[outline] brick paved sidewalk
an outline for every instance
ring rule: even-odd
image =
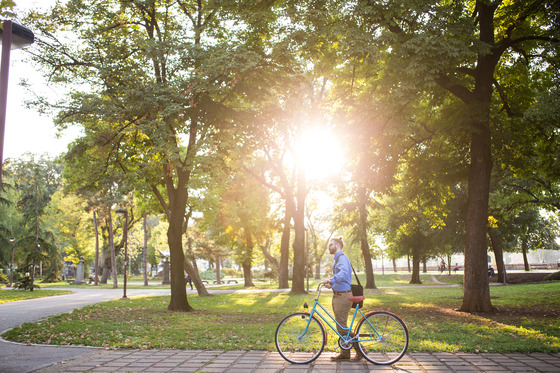
[[[544,354],[540,353],[520,354],[484,354],[462,353],[409,353],[393,366],[380,366],[367,363],[341,362],[335,363],[330,361],[331,353],[324,353],[312,364],[296,365],[286,362],[277,352],[249,351],[207,351],[197,350],[193,351],[173,350],[100,350],[95,353],[75,360],[54,365],[38,371],[42,373],[67,372],[173,372],[244,373],[255,372],[262,373],[285,372],[295,373],[350,372],[408,372],[412,373],[471,372],[560,372],[560,354]]]

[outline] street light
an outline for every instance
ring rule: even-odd
[[[3,151],[4,141],[5,123],[7,103],[8,79],[9,75],[10,51],[12,49],[22,48],[31,44],[34,42],[34,35],[32,31],[24,27],[9,20],[5,20],[3,24],[0,34],[2,34],[2,51],[0,73],[0,186],[2,182]]]
[[[9,287],[12,287],[13,283],[13,274],[14,268],[15,250],[15,245],[16,239],[12,237],[12,238],[9,239],[10,242],[12,242],[13,246],[11,261],[10,278],[10,283]]]
[[[125,217],[124,232],[124,246],[125,250],[124,269],[124,293],[122,298],[124,299],[128,299],[127,296],[126,292],[127,288],[127,268],[128,264],[127,245],[127,233],[128,217],[128,213],[126,209],[120,208],[116,210],[117,214]]]

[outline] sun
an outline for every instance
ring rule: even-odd
[[[319,179],[331,177],[341,172],[345,163],[345,159],[339,139],[330,130],[322,128],[315,127],[304,132],[297,144],[296,148],[298,160],[305,170],[306,178],[311,179]]]

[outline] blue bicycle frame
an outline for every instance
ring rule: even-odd
[[[317,289],[317,293],[312,310],[311,309],[309,320],[305,329],[303,333],[300,338],[304,336],[306,333],[312,318],[316,314],[345,342],[360,342],[376,340],[382,340],[383,338],[377,331],[358,307],[355,308],[353,315],[352,320],[348,328],[343,327],[336,320],[322,305],[319,301],[319,298],[323,284],[320,284]],[[363,317],[370,326],[377,336],[376,338],[372,335],[367,339],[352,339],[351,335],[351,331],[358,313]],[[337,326],[344,330],[347,330],[346,336],[341,335],[338,331],[336,327],[333,327],[329,321],[321,313],[317,308],[318,305],[328,317],[335,322]]]

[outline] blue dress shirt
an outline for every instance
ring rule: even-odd
[[[351,277],[352,271],[350,262],[347,256],[341,251],[334,255],[333,276],[330,280],[331,282],[332,290],[338,292],[351,290]]]

